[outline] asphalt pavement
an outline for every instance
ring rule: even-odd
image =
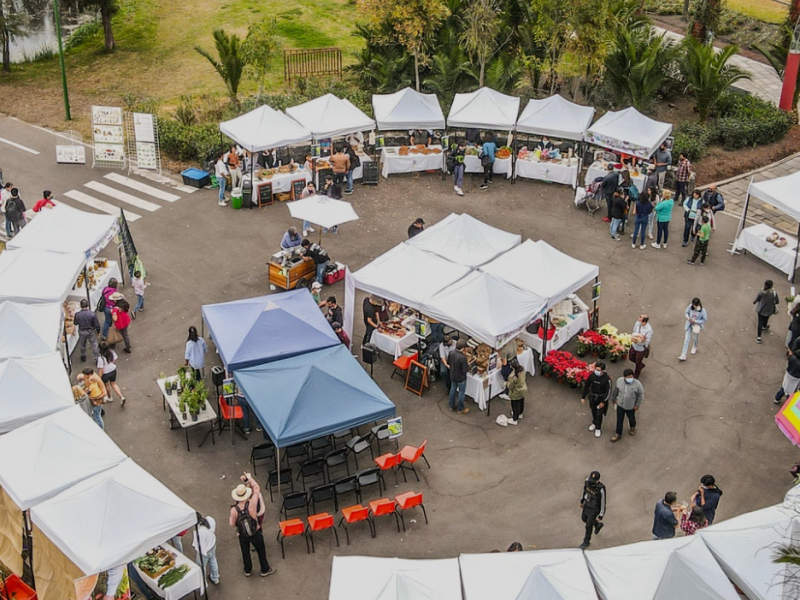
[[[161,371],[172,374],[181,363],[189,325],[200,325],[200,306],[268,293],[266,262],[292,220],[285,205],[240,211],[216,206],[216,191],[201,190],[193,194],[136,177],[131,178],[181,197],[167,202],[104,178],[113,171],[55,164],[54,135],[0,117],[0,166],[30,206],[45,187],[76,209],[82,206],[64,195],[72,189],[97,196],[86,184],[95,181],[159,205],[154,212],[128,206],[141,216],[130,228],[148,272],[147,306],[130,328],[134,354],[120,356],[119,381],[129,401],[123,409],[118,401],[106,407],[107,433],[131,456],[196,509],[217,518],[221,586],[211,589],[211,597],[326,598],[333,554],[432,558],[502,549],[517,540],[527,549],[578,547],[584,535],[578,503],[583,479],[596,468],[608,488],[606,527],[594,538],[592,549],[651,539],[653,506],[669,490],[687,502],[704,474],[713,474],[724,493],[717,513],[719,521],[781,501],[791,479],[788,471],[798,453],[776,427],[772,399],[784,372],[783,344],[788,318],[784,309],[775,317],[762,345],[755,344],[756,316],[752,302],[767,277],[773,279],[781,298],[790,290],[785,276],[752,256],[730,256],[726,251],[737,221],[720,215],[705,267],[686,265],[691,250],[680,246],[683,221],[676,209],[668,250],[632,249],[629,242],[612,242],[599,212],[592,216],[574,206],[572,189],[523,179],[514,184],[497,178],[487,191],[478,191],[478,176],[466,176],[464,198],[454,195],[451,183],[429,173],[381,178],[378,188],[357,187],[350,199],[361,219],[322,239],[332,258],[357,269],[405,239],[407,226],[419,215],[430,225],[452,212],[466,212],[492,225],[535,240],[542,239],[566,253],[601,267],[600,319],[629,332],[640,313],[648,312],[654,331],[651,354],[641,378],[646,393],[636,434],[611,445],[611,422],[598,440],[587,430],[591,418],[575,390],[539,376],[528,380],[525,418],[515,427],[497,427],[493,418],[508,405],[495,399],[490,418],[469,401],[469,415],[451,413],[440,381],[419,399],[394,378],[389,357],[375,367],[375,380],[396,404],[405,426],[401,443],[416,445],[427,439],[430,468],[418,468],[422,481],[394,484],[390,474],[388,496],[411,490],[423,492],[430,525],[419,514],[403,534],[389,520],[379,521],[377,539],[371,539],[366,528],[352,532],[352,545],[338,548],[324,536],[317,536],[317,553],[307,556],[304,541],[287,541],[285,561],[276,542],[278,507],[269,503],[264,524],[268,556],[279,573],[266,579],[243,577],[236,535],[227,523],[231,492],[260,434],[254,433],[248,441],[226,435],[198,449],[202,433],[190,432],[191,452],[187,454],[183,432],[170,430],[155,381]],[[683,311],[694,296],[700,296],[710,316],[697,355],[684,362],[677,361],[683,338]],[[356,309],[355,341],[363,336],[360,309]],[[343,300],[343,283],[324,289]],[[608,365],[615,380],[626,365]],[[1,140],[7,140],[40,152],[35,155]],[[107,195],[102,199],[119,207],[126,203]],[[259,467],[257,479],[264,484],[266,467]],[[116,248],[107,248],[104,255],[116,257]],[[591,295],[588,287],[578,294],[586,300]],[[219,361],[211,351],[208,366]]]

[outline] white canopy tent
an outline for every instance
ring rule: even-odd
[[[0,359],[11,358],[27,358],[47,354],[56,350],[62,331],[62,306],[57,303],[27,305],[15,302],[0,302]]]
[[[447,125],[451,128],[460,127],[465,128],[513,130],[516,124],[519,112],[520,98],[506,95],[489,88],[484,87],[474,92],[461,94],[455,94],[447,120]]]
[[[196,523],[195,511],[151,475],[129,458],[120,464],[82,481],[31,509],[32,520],[63,553],[87,575],[97,573],[130,561]]]
[[[498,348],[515,336],[529,323],[544,312],[547,304],[546,299],[513,286],[491,275],[478,271],[474,271],[437,294],[422,305],[422,312],[435,319],[444,322],[468,334],[493,348]]]
[[[597,596],[582,551],[575,549],[526,552],[500,553],[472,555],[463,554],[459,557],[465,600],[596,600]]]
[[[787,544],[800,545],[800,516],[794,511],[777,505],[721,522],[699,531],[699,535],[729,578],[743,591],[750,600],[783,600],[787,598],[797,598],[800,588],[797,569],[787,565],[773,563],[773,552],[776,544]]]
[[[356,287],[366,292],[396,301],[404,305],[420,310],[424,304],[438,292],[446,288],[467,275],[471,269],[418,249],[403,242],[352,274]]]
[[[79,407],[73,406],[32,422],[0,437],[0,485],[9,495],[21,510],[26,510],[52,497],[79,482],[123,462],[127,457],[103,430]]]
[[[332,199],[326,196],[315,195],[288,204],[290,215],[294,218],[309,222],[325,228],[329,228],[359,219],[350,202]]]
[[[557,94],[542,100],[530,100],[517,121],[516,130],[520,132],[543,135],[556,138],[582,141],[585,133],[589,127],[594,116],[595,108],[575,104]]]
[[[445,129],[445,119],[436,94],[424,94],[407,87],[393,94],[373,94],[372,103],[378,130],[384,131],[403,130],[418,128],[432,130]]]
[[[119,219],[112,215],[97,214],[79,210],[63,204],[59,204],[54,207],[42,210],[20,233],[7,243],[7,249],[13,250],[27,248],[66,254],[83,254],[86,259],[92,258],[107,245],[119,230]]]
[[[34,358],[11,358],[0,361],[0,435],[48,415],[74,406],[74,401],[69,380],[57,351]]]
[[[7,250],[0,254],[0,301],[8,300],[31,304],[40,303],[62,302],[74,285],[78,274],[85,266],[86,256],[82,253],[59,253],[30,248],[23,248],[15,250]]]
[[[796,484],[786,492],[784,501],[783,506],[786,508],[790,508],[794,509],[798,512],[800,512],[800,485]]]
[[[600,596],[603,600],[673,600],[680,599],[703,600],[739,600],[739,596],[732,585],[703,542],[697,535],[663,540],[654,540],[594,551],[585,552],[585,559]]]
[[[240,146],[251,152],[256,152],[310,141],[313,137],[310,131],[282,113],[266,105],[262,105],[252,111],[231,120],[221,123],[219,127],[221,132],[233,140]]]
[[[621,111],[609,111],[587,129],[584,139],[589,143],[646,159],[652,156],[661,143],[665,141],[672,131],[672,125],[654,120],[642,114],[634,108],[630,107]]]
[[[595,265],[583,262],[560,251],[541,240],[536,242],[526,241],[482,267],[481,270],[517,287],[547,299],[548,307],[552,306],[592,281],[599,275],[599,268]]]
[[[315,139],[337,137],[368,130],[373,130],[376,126],[375,122],[348,100],[339,98],[332,94],[327,94],[308,102],[287,109],[286,113],[293,119],[305,128],[310,131]]]
[[[520,244],[521,236],[503,231],[480,221],[469,215],[451,213],[448,217],[432,225],[405,242],[412,247],[432,253],[454,263],[470,267],[479,267]]]
[[[334,556],[333,561],[329,596],[329,600],[462,600],[459,562],[456,558],[448,559],[413,560],[396,558],[382,558],[358,556]]]

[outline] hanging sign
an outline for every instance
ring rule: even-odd
[[[398,416],[387,420],[388,429],[389,433],[389,439],[395,439],[401,436],[403,432],[402,416]]]

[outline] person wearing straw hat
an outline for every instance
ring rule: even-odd
[[[373,331],[380,325],[380,311],[383,305],[383,301],[378,295],[370,294],[365,300],[363,306],[363,315],[365,327],[366,328],[363,340],[363,344],[369,343],[371,339]]]
[[[232,490],[231,495],[235,503],[231,508],[230,513],[229,524],[236,529],[242,556],[245,576],[250,577],[252,570],[252,560],[250,554],[251,543],[255,549],[259,560],[261,577],[265,577],[276,573],[276,567],[270,567],[266,554],[262,528],[258,520],[257,507],[257,500],[260,496],[260,486],[252,477],[250,473],[246,473],[241,477],[242,483]]]

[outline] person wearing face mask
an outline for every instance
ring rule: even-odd
[[[621,437],[623,429],[624,420],[627,415],[629,425],[629,435],[634,436],[636,432],[636,413],[641,405],[643,400],[644,392],[642,384],[635,378],[633,370],[629,369],[624,369],[623,376],[619,378],[611,398],[616,407],[616,430],[610,441],[617,442]]]
[[[649,348],[653,332],[652,326],[649,323],[649,318],[647,314],[642,314],[635,324],[632,333],[632,343],[629,354],[629,360],[635,364],[634,377],[638,379],[642,370],[646,366],[642,361],[649,356]]]
[[[685,337],[681,355],[677,358],[681,361],[687,360],[687,351],[691,340],[692,343],[691,355],[697,354],[699,334],[703,329],[708,318],[707,313],[699,298],[694,298],[685,311]]]
[[[590,545],[592,534],[598,534],[604,525],[603,519],[606,508],[606,489],[604,484],[600,480],[600,473],[593,470],[584,483],[580,504],[582,510],[581,515],[582,520],[585,524],[585,537],[579,549],[586,549]]]
[[[605,363],[597,363],[593,372],[587,379],[584,385],[581,403],[585,404],[588,396],[592,417],[592,423],[589,427],[590,432],[594,431],[594,436],[600,438],[603,419],[608,410],[608,399],[611,392],[612,385],[610,377],[605,371],[606,367]]]

